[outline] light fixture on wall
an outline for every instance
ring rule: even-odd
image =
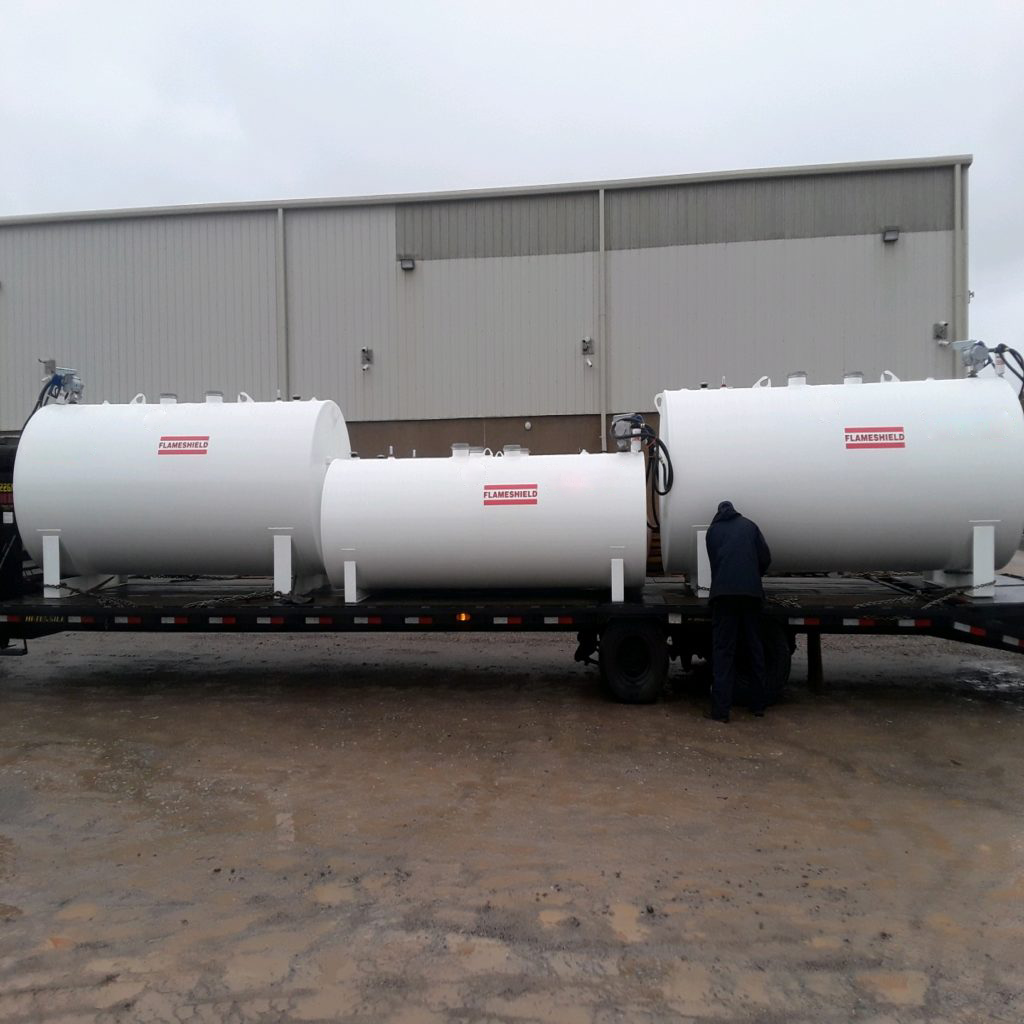
[[[900,230],[899,226],[888,226],[883,228],[882,237],[883,242],[887,244],[892,244],[898,241],[900,234]]]
[[[581,340],[581,353],[584,359],[585,364],[588,369],[594,366],[592,357],[595,350],[593,339],[589,337],[586,337]]]
[[[414,258],[410,256],[399,256],[399,266],[404,271],[411,271],[415,269],[416,264]]]

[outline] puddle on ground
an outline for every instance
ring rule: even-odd
[[[983,663],[962,665],[953,682],[954,691],[959,695],[998,700],[1024,707],[1024,669],[1020,670]]]

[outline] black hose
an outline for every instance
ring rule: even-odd
[[[1018,398],[1024,400],[1024,359],[1018,351],[1004,344],[999,344],[993,349],[988,350],[1002,357],[1004,367],[1009,370],[1022,383],[1018,391]],[[1005,358],[1007,354],[1011,355],[1016,362],[1019,368],[1015,368],[1010,361]]]
[[[1017,362],[1021,372],[1014,369],[1010,364],[1006,362],[1004,352],[1004,363],[1021,381],[1021,388],[1018,393],[1019,399],[1024,393],[1024,359],[1016,349],[1006,347],[1005,351],[1012,355]]]
[[[47,400],[51,397],[56,398],[59,394],[62,381],[60,375],[54,374],[43,386],[32,410],[21,428],[23,432],[28,423],[36,412],[46,404]]]
[[[660,529],[656,498],[667,495],[671,489],[674,481],[674,470],[668,449],[651,426],[646,423],[641,415],[635,414],[627,417],[620,417],[617,422],[627,422],[631,428],[631,436],[637,436],[646,455],[645,479],[647,492],[650,494],[653,523],[648,520],[648,529]],[[614,434],[614,424],[608,433],[617,443],[627,439]],[[632,430],[636,430],[638,435],[632,435]]]

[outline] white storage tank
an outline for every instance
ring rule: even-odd
[[[325,473],[331,460],[350,454],[349,435],[339,407],[331,401],[256,402],[244,395],[230,404],[211,394],[205,403],[179,403],[167,398],[148,404],[142,395],[128,404],[46,405],[31,417],[20,440],[13,477],[15,508],[24,545],[36,562],[42,564],[42,531],[59,530],[61,577],[98,574],[194,575],[268,575],[273,571],[273,528],[291,528],[295,574],[323,574],[320,546],[320,503]]]
[[[1006,565],[1018,546],[1024,526],[1024,418],[1014,390],[1001,379],[936,380],[863,384],[851,376],[844,385],[808,385],[798,377],[787,387],[665,391],[655,399],[661,418],[660,434],[669,451],[675,472],[674,486],[660,504],[662,559],[666,571],[697,573],[697,533],[710,523],[721,500],[728,500],[760,526],[773,553],[771,572],[969,570],[974,525],[994,524],[996,568]]]
[[[344,562],[355,561],[358,588],[365,590],[413,588],[608,588],[611,580],[611,559],[623,558],[625,587],[643,585],[647,553],[646,493],[643,455],[636,453],[533,456],[520,454],[494,456],[464,451],[446,459],[339,460],[330,466],[324,488],[322,529],[325,569],[333,586],[344,587]]]

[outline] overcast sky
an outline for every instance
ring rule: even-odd
[[[1024,347],[1024,2],[776,2],[608,3],[378,0],[362,3],[177,1],[173,3],[35,0],[0,0],[0,215],[100,208],[518,185],[784,165],[973,153],[970,182],[971,335]]]

